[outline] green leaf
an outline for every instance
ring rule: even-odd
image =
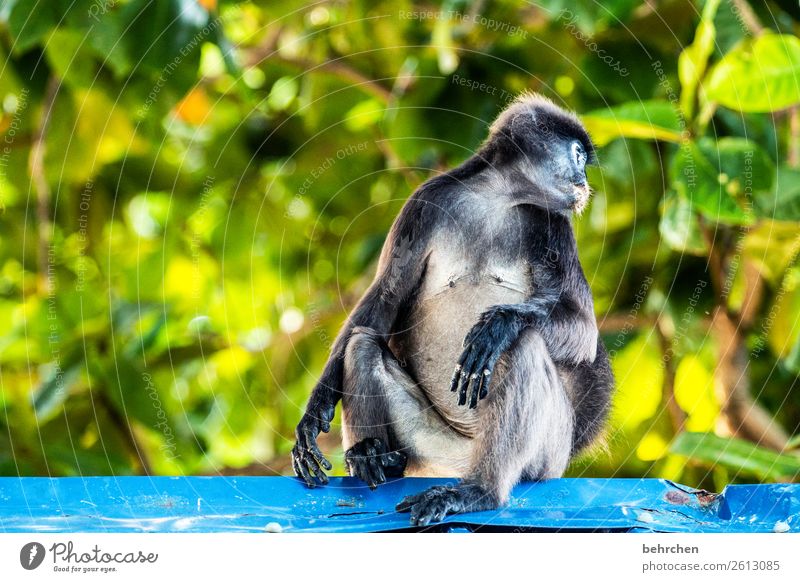
[[[277,111],[282,111],[288,108],[297,96],[299,92],[299,84],[296,77],[282,77],[276,80],[272,87],[269,95],[267,98],[267,102],[272,110]]]
[[[800,221],[800,170],[785,166],[781,166],[777,172],[777,176],[773,190],[756,194],[754,202],[755,210],[760,217],[781,221]]]
[[[593,111],[583,116],[582,119],[593,140],[598,146],[602,146],[615,139],[621,137],[679,142],[681,140],[682,124],[678,113],[673,105],[666,101],[652,101],[630,102],[616,107]]]
[[[21,54],[41,42],[58,22],[59,17],[57,8],[50,2],[35,2],[32,7],[29,2],[15,2],[9,15],[9,27],[13,40],[12,49],[14,53]]]
[[[453,23],[449,17],[437,19],[432,35],[432,43],[436,51],[439,70],[442,75],[449,75],[455,71],[458,67],[459,59],[458,55],[454,47],[452,30],[453,28]]]
[[[755,220],[753,215],[744,211],[726,188],[728,177],[706,157],[700,147],[694,141],[683,144],[673,160],[672,172],[673,187],[685,196],[696,210],[709,220],[728,225],[743,225],[752,224]],[[729,153],[724,155],[729,161],[735,154]],[[716,161],[721,161],[722,155],[718,154]]]
[[[677,436],[671,447],[671,452],[714,465],[721,465],[729,468],[736,472],[745,472],[757,475],[760,479],[792,479],[800,475],[800,457],[788,454],[781,454],[737,438],[723,438],[710,433],[698,433],[684,432]]]
[[[795,223],[787,222],[781,222],[763,219],[746,234],[744,248],[746,257],[757,265],[762,276],[773,286],[779,286],[786,269],[796,257],[800,234]]]
[[[713,52],[716,34],[713,20],[721,0],[709,0],[704,7],[702,18],[697,28],[693,43],[684,49],[678,60],[678,73],[682,88],[680,100],[684,116],[688,119],[693,117],[697,86],[705,73],[708,60]]]
[[[45,52],[48,61],[56,75],[71,86],[89,88],[97,82],[97,64],[90,56],[85,43],[86,39],[84,33],[76,30],[65,28],[57,28],[50,34]]]
[[[162,0],[155,2],[130,2],[123,7],[120,16],[120,22],[125,33],[122,39],[132,62],[137,63],[136,68],[140,68],[170,82],[180,94],[195,82],[202,43],[214,40],[216,28],[222,24],[218,21],[210,21],[208,12],[194,0]]]
[[[800,375],[800,337],[798,337],[789,353],[783,362],[787,369],[796,375]]]
[[[666,194],[662,207],[662,215],[659,224],[659,231],[663,240],[672,248],[677,251],[702,256],[707,252],[708,247],[702,234],[698,220],[688,199],[677,191],[671,191]]]
[[[118,352],[112,361],[103,363],[95,369],[95,374],[100,378],[98,382],[109,397],[109,401],[126,422],[136,421],[147,429],[157,432],[175,432],[172,420],[166,409],[161,391],[154,379],[144,368],[140,362]]]
[[[379,122],[383,116],[385,111],[384,105],[376,99],[369,99],[360,102],[350,109],[345,116],[345,126],[351,131],[356,132],[361,131],[373,126]]]
[[[719,61],[710,73],[704,87],[707,98],[729,108],[746,112],[768,112],[780,110],[800,102],[800,39],[790,35],[765,34],[752,41],[748,40],[739,45]]]
[[[69,396],[71,387],[75,385],[79,377],[81,367],[77,359],[80,354],[76,353],[70,358],[69,363],[63,361],[64,367],[59,364],[52,363],[47,365],[43,380],[33,396],[34,410],[39,421],[46,420],[60,408]]]
[[[781,282],[780,290],[769,310],[771,325],[768,330],[761,331],[768,333],[768,341],[773,353],[778,357],[783,359],[789,369],[795,369],[797,358],[797,345],[800,340],[800,295],[800,268],[792,267],[784,275]]]
[[[727,137],[717,140],[706,138],[698,142],[699,149],[715,168],[718,173],[718,177],[728,193],[732,195],[744,195],[750,199],[758,192],[768,191],[772,189],[776,170],[774,163],[764,149],[753,141],[744,138]]]

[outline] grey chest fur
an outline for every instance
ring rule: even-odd
[[[432,241],[427,267],[417,298],[410,312],[406,314],[392,346],[396,354],[427,394],[431,402],[450,424],[464,434],[473,435],[476,430],[476,411],[457,405],[457,399],[449,389],[452,374],[461,352],[464,337],[485,310],[496,304],[524,302],[531,292],[531,274],[527,256],[521,247],[523,239],[519,216],[504,216],[509,210],[491,209],[479,220],[464,224],[456,221]],[[503,225],[503,231],[495,231],[495,225]]]

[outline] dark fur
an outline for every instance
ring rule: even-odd
[[[348,469],[373,487],[398,474],[452,474],[464,478],[457,486],[433,489],[400,502],[398,510],[412,513],[412,523],[423,525],[452,513],[492,508],[506,501],[511,487],[521,478],[541,479],[561,476],[569,459],[596,439],[606,416],[613,382],[607,354],[598,337],[591,294],[579,262],[571,222],[572,209],[583,208],[589,195],[581,156],[593,157],[592,143],[577,118],[538,96],[524,96],[499,116],[487,141],[474,156],[459,167],[422,185],[402,209],[385,243],[375,279],[344,326],[298,428],[293,457],[295,471],[310,486],[328,482],[324,470],[331,468],[315,444],[318,433],[329,430],[336,403],[343,399],[343,425]],[[446,378],[455,363],[457,368],[448,391]]]

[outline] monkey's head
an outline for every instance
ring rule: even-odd
[[[536,94],[525,93],[519,97],[501,113],[491,127],[491,133],[485,147],[495,150],[487,153],[492,161],[511,165],[520,183],[514,185],[516,198],[525,203],[535,204],[557,212],[575,211],[580,214],[585,208],[591,194],[586,174],[586,165],[594,162],[594,148],[588,133],[575,115],[557,106],[546,98]]]

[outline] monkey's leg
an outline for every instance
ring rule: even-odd
[[[405,498],[396,508],[400,511],[411,511],[411,524],[424,526],[433,521],[439,521],[448,514],[492,509],[506,503],[511,489],[520,479],[523,473],[533,469],[543,478],[560,476],[567,467],[572,447],[573,409],[543,339],[534,330],[525,330],[498,363],[498,371],[480,413],[481,432],[476,438],[470,475],[455,486],[437,486],[417,495]]]
[[[413,470],[439,465],[449,467],[460,466],[465,470],[468,466],[471,440],[456,432],[446,424],[422,391],[399,363],[383,340],[373,329],[357,326],[351,335],[345,357],[343,407],[343,443],[347,465],[351,474],[360,477],[372,488],[385,481],[386,476],[401,476],[407,465]]]
[[[596,355],[593,362],[583,362],[572,369],[562,372],[562,377],[575,410],[575,425],[573,433],[573,445],[572,456],[576,455],[596,440],[601,431],[609,411],[614,381],[607,351],[602,342],[598,342]]]

